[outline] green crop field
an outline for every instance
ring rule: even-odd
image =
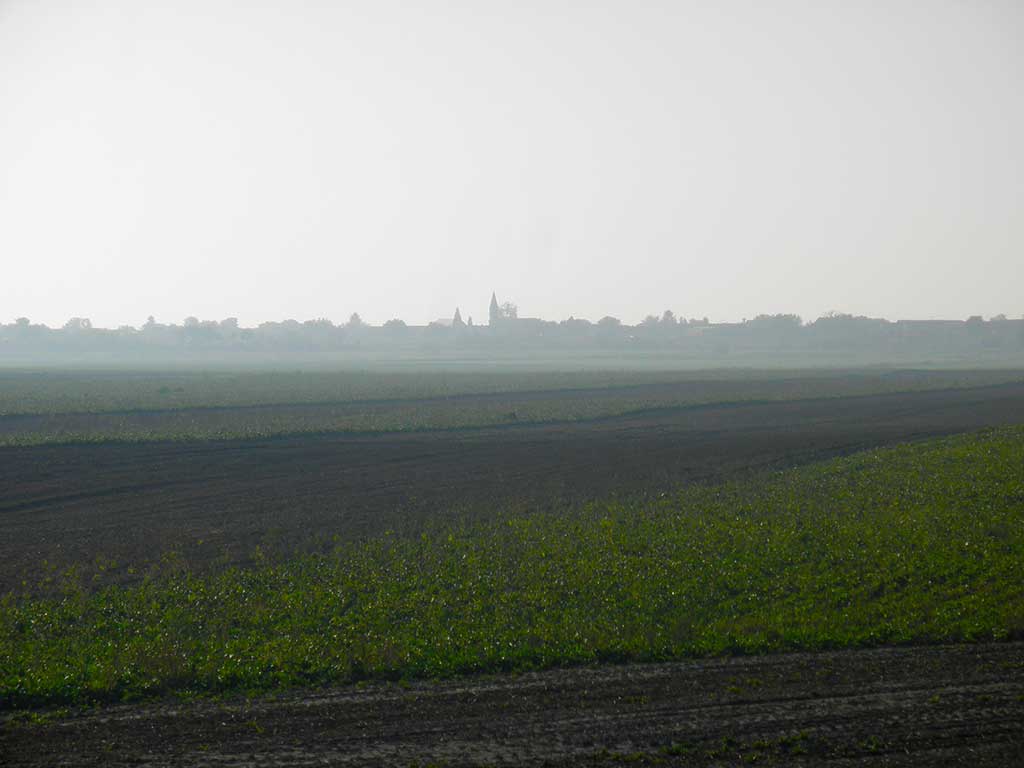
[[[416,370],[202,371],[62,371],[44,370],[0,370],[0,415],[75,413],[217,407],[225,408],[283,404],[311,404],[427,398],[474,394],[623,386],[709,378],[705,373],[622,371],[503,371]],[[999,372],[947,374],[959,380],[974,376],[1001,379]],[[722,372],[710,378],[742,378],[742,374]]]
[[[728,369],[691,371],[625,370],[606,369],[585,371],[471,370],[199,371],[121,371],[38,370],[0,370],[0,415],[91,413],[198,408],[224,408],[287,404],[332,404],[369,401],[447,397],[471,394],[492,394],[616,388],[671,383],[799,382],[809,389],[844,386],[851,394],[938,387],[979,386],[1024,380],[1024,370],[925,370],[845,369],[785,370]]]
[[[373,372],[369,371],[297,372],[63,372],[29,371],[0,373],[0,446],[125,441],[245,439],[281,435],[332,432],[385,432],[483,427],[526,422],[569,422],[660,409],[719,403],[769,401],[852,396],[996,385],[1024,380],[1022,371],[732,371],[692,372],[633,371],[587,372]]]
[[[197,576],[177,567],[173,558],[139,584],[90,590],[88,573],[68,574],[62,594],[46,597],[7,595],[0,603],[0,701],[5,708],[132,698],[149,695],[268,689],[378,677],[438,676],[607,661],[665,659],[696,655],[1019,637],[1024,633],[1024,428],[1015,427],[864,452],[849,457],[715,486],[694,486],[652,501],[598,503],[559,512],[520,514],[435,530],[414,539],[387,535],[362,543],[340,543],[334,551]]]

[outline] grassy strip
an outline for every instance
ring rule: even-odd
[[[289,406],[281,406],[279,411],[210,413],[171,411],[158,414],[48,416],[39,428],[28,431],[6,431],[0,424],[0,448],[51,445],[132,444],[154,442],[224,441],[338,434],[359,435],[437,431],[457,431],[515,426],[572,424],[597,419],[642,415],[688,408],[725,407],[839,398],[872,397],[882,392],[863,395],[830,394],[823,398],[785,394],[772,397],[744,397],[736,400],[721,396],[698,397],[684,396],[590,398],[582,394],[577,397],[538,398],[529,401],[503,400],[481,403],[417,403],[360,408],[323,408],[307,413],[291,412]],[[89,426],[77,425],[84,420]]]
[[[560,515],[515,517],[410,539],[386,536],[367,544],[342,546],[329,556],[310,556],[202,577],[183,572],[94,593],[72,588],[61,598],[36,599],[7,596],[0,603],[0,707],[125,699],[162,693],[265,689],[377,677],[434,676],[605,661],[949,640],[999,639],[1024,634],[1024,428],[1014,428],[868,452],[755,480],[693,489],[646,504],[603,503]]]
[[[866,376],[764,380],[706,381],[662,385],[650,390],[612,387],[488,394],[481,397],[325,403],[282,403],[272,406],[183,409],[170,408],[152,411],[44,413],[0,416],[0,447],[67,444],[134,443],[162,441],[231,440],[332,433],[383,433],[484,428],[510,425],[567,423],[685,407],[755,404],[955,389],[972,383],[977,387],[984,378],[954,379],[951,374],[917,380],[908,374],[894,379]]]
[[[122,414],[56,415],[41,417],[27,429],[0,424],[0,447],[176,441],[219,441],[326,434],[370,434],[477,429],[512,425],[576,423],[582,421],[686,407],[784,402],[801,398],[782,394],[768,400],[750,397],[734,400],[721,396],[695,397],[687,394],[640,397],[627,394],[596,398],[574,392],[572,396],[537,397],[528,401],[501,399],[484,402],[422,402],[345,406],[322,406],[310,411],[297,410],[285,405],[269,410],[216,412],[170,411],[154,414]]]
[[[888,372],[705,370],[700,371],[644,370],[543,371],[513,370],[462,371],[410,369],[403,371],[349,370],[329,371],[146,371],[0,370],[0,416],[147,411],[169,409],[238,408],[295,404],[337,404],[448,397],[477,394],[490,395],[543,392],[571,389],[594,390],[645,385],[696,382],[784,381],[791,378],[817,380],[846,375],[871,382],[894,379],[904,385],[975,386],[1021,379],[1023,371],[904,371]]]

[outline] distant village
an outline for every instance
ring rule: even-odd
[[[484,357],[505,352],[574,354],[640,353],[655,359],[758,364],[775,359],[866,363],[943,361],[1024,364],[1024,318],[974,316],[960,320],[888,320],[833,312],[808,323],[793,314],[760,315],[742,322],[712,323],[706,318],[684,318],[667,309],[632,326],[610,316],[594,321],[572,317],[559,321],[519,316],[518,307],[491,294],[487,323],[476,323],[456,308],[452,316],[415,327],[396,318],[375,326],[365,322],[356,312],[342,325],[326,319],[270,321],[251,328],[241,327],[235,317],[217,321],[189,317],[181,324],[161,324],[152,316],[141,327],[97,328],[86,318],[71,318],[59,330],[21,318],[0,327],[0,364],[10,365],[64,361],[99,362],[230,359],[252,362],[294,359],[338,361],[364,357]]]

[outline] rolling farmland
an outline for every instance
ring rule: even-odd
[[[229,765],[263,749],[283,761],[281,740],[261,741],[259,734],[294,728],[297,765],[315,737],[294,720],[300,710],[320,712],[339,752],[379,761],[340,729],[349,705],[372,709],[372,728],[391,729],[400,715],[369,703],[398,697],[402,712],[436,725],[468,715],[456,690],[473,690],[486,714],[492,685],[523,702],[521,708],[488,716],[508,729],[505,736],[466,724],[462,748],[451,752],[433,737],[397,739],[398,756],[452,764],[517,764],[540,755],[510,734],[539,727],[537,748],[556,763],[737,763],[813,756],[868,764],[878,753],[957,758],[968,745],[996,765],[1024,739],[1021,729],[1005,725],[1024,694],[1020,643],[1024,629],[1024,433],[1024,385],[1003,373],[1000,380],[903,380],[904,391],[880,391],[877,379],[768,377],[762,380],[630,382],[622,386],[468,393],[423,399],[423,407],[473,414],[467,425],[438,428],[279,430],[264,436],[58,439],[0,447],[0,592],[1,751],[35,765],[34,735],[55,749],[88,750],[117,733],[116,759],[161,762],[118,726],[120,714],[98,722],[81,706],[117,704],[161,736],[176,764],[215,746]],[[581,704],[577,741],[556,748],[540,726],[585,679],[588,689],[621,691],[619,705]],[[741,740],[709,727],[688,730],[663,717],[682,690],[704,690],[692,703],[694,716],[712,718],[720,705],[734,705],[734,722],[768,722]],[[877,696],[853,705],[845,721],[788,708],[783,699],[825,695],[812,673],[820,664],[835,695],[853,696],[858,679]],[[291,409],[368,408],[368,401],[169,408],[157,415],[278,414],[294,427]],[[945,643],[922,658],[918,683],[896,651],[825,651]],[[989,729],[987,742],[965,733],[950,747],[951,715],[966,708]],[[925,697],[916,730],[880,730],[878,724]],[[540,403],[551,416],[486,423],[485,407],[521,414]],[[226,730],[214,734],[195,721],[208,705],[222,708]],[[509,672],[536,674],[537,688],[479,677]],[[369,404],[396,415],[422,401],[402,397]],[[958,658],[960,681],[943,679],[943,658]],[[342,698],[301,692],[339,684]],[[610,718],[614,728],[594,730],[587,718]],[[107,418],[115,412],[98,409],[81,416]],[[581,401],[596,411],[574,414]]]

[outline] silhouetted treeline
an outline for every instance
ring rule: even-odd
[[[704,319],[683,319],[668,311],[631,326],[607,316],[596,322],[571,317],[559,322],[519,317],[515,305],[493,303],[487,325],[464,321],[458,309],[452,320],[439,320],[424,326],[412,326],[396,319],[377,326],[364,323],[356,313],[343,325],[324,319],[264,323],[245,329],[233,318],[215,322],[189,318],[181,325],[157,323],[152,317],[142,327],[96,328],[85,318],[73,318],[58,330],[21,318],[0,328],[0,363],[174,361],[191,360],[260,362],[296,359],[394,358],[468,355],[480,358],[513,350],[530,353],[547,349],[555,353],[608,353],[638,351],[666,357],[756,363],[782,356],[789,360],[858,362],[973,360],[1024,361],[1024,319],[973,317],[963,321],[900,321],[832,314],[804,324],[797,315],[763,315],[738,323],[711,323]]]

